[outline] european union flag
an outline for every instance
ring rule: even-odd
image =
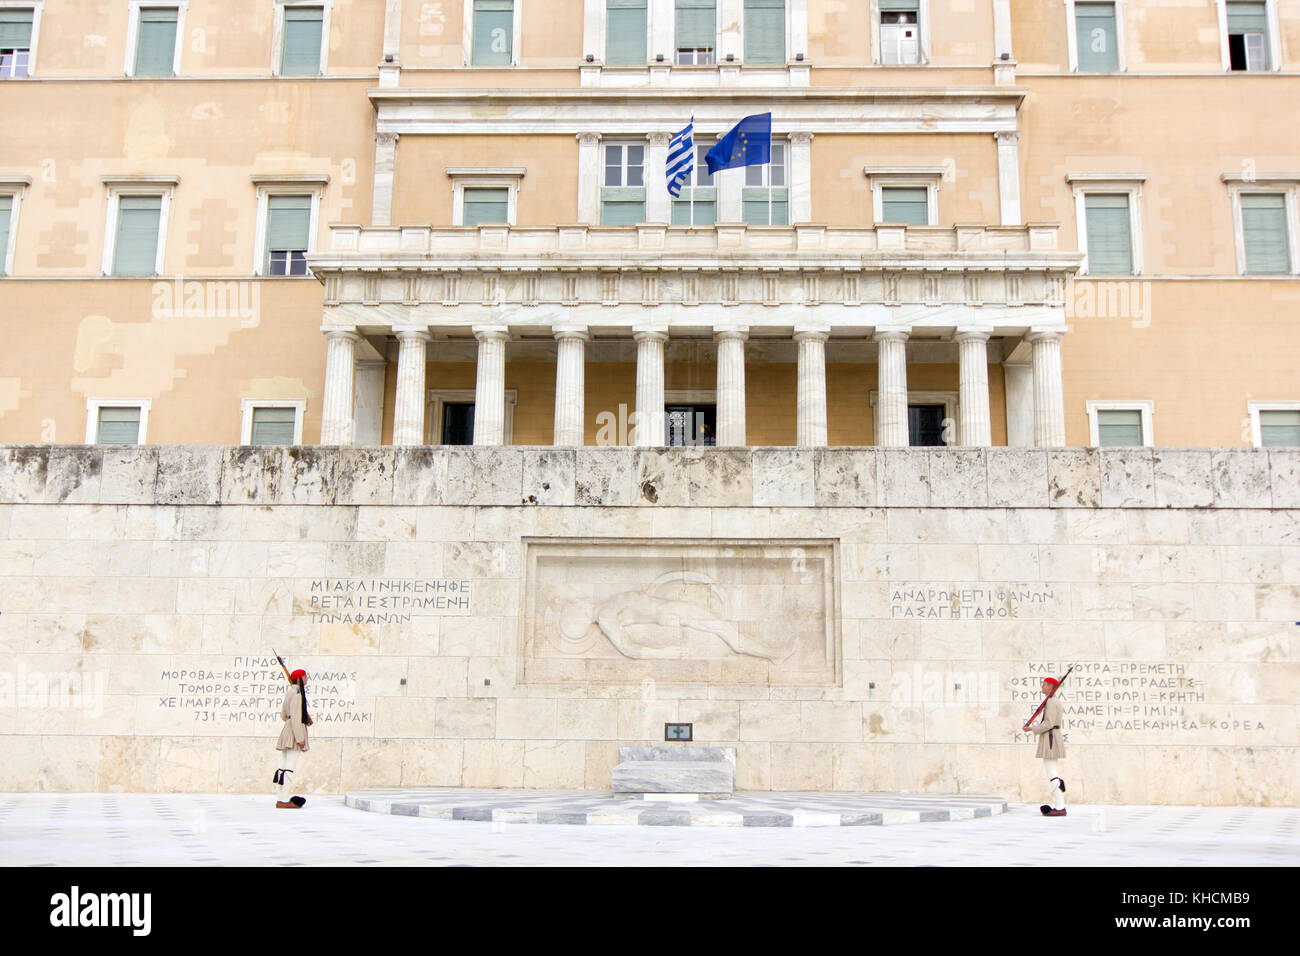
[[[770,161],[771,133],[771,112],[745,117],[709,150],[705,157],[710,175],[722,169],[765,164]]]

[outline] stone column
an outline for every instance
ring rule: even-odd
[[[967,330],[956,333],[954,339],[958,346],[959,360],[959,387],[960,445],[986,447],[991,446],[991,418],[987,363],[987,345],[990,335],[986,331]]]
[[[600,149],[601,134],[597,132],[581,132],[576,135],[579,145],[578,168],[578,222],[597,226],[600,221],[600,190],[602,167]]]
[[[474,326],[473,331],[478,343],[473,445],[499,446],[505,444],[505,379],[504,372],[506,345],[509,338],[508,328],[501,326]]]
[[[825,366],[825,344],[828,338],[826,330],[796,331],[794,336],[798,351],[797,394],[797,445],[802,446],[827,447],[827,404]]]
[[[1014,131],[1000,131],[994,133],[997,146],[1001,225],[1022,225],[1019,173],[1018,144],[1019,133]]]
[[[661,223],[670,223],[671,199],[666,188],[666,172],[668,148],[672,137],[671,132],[655,131],[648,134],[647,160],[645,165],[646,199],[646,222]]]
[[[1032,345],[1032,356],[1034,403],[1034,442],[1037,447],[1062,447],[1066,445],[1063,395],[1062,372],[1060,348],[1064,333],[1060,331],[1038,331],[1027,334],[1026,338]]]
[[[359,335],[353,330],[330,330],[326,332],[327,342],[327,353],[322,411],[321,445],[352,445],[353,439],[354,378],[357,346],[361,340]]]
[[[744,446],[746,442],[745,353],[744,348],[748,333],[748,327],[734,327],[714,331],[717,345],[717,445],[731,447]]]
[[[583,446],[585,439],[584,425],[585,393],[585,344],[589,338],[585,327],[565,327],[552,330],[557,343],[556,387],[553,444],[557,446]]]
[[[427,345],[432,338],[426,328],[402,328],[395,330],[399,345],[397,377],[394,412],[393,445],[398,446],[420,445],[424,443],[425,413],[427,402],[425,391],[427,352]]]
[[[790,133],[788,174],[789,180],[789,221],[791,225],[812,221],[811,194],[811,145],[813,134],[807,131],[794,131]]]
[[[665,331],[644,329],[633,332],[637,347],[636,398],[636,445],[640,447],[657,447],[666,445],[664,401],[664,366],[665,346],[668,336]]]
[[[906,365],[906,344],[909,333],[901,331],[884,331],[875,333],[873,339],[878,345],[878,397],[875,411],[877,423],[876,434],[878,446],[909,446],[908,410]]]
[[[376,226],[386,226],[391,224],[391,214],[394,186],[396,145],[400,135],[390,132],[378,132],[375,136],[375,147],[372,202],[372,223]]]

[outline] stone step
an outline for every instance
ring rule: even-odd
[[[730,794],[734,792],[734,764],[727,760],[632,760],[618,764],[612,771],[612,788],[615,794],[643,793]]]

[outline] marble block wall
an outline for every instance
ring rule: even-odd
[[[1300,451],[1215,449],[332,448],[0,446],[0,733],[6,738],[0,790],[269,792],[283,683],[270,649],[307,671],[316,725],[298,776],[306,793],[382,785],[607,789],[620,747],[662,744],[664,722],[694,723],[694,745],[735,748],[737,789],[980,792],[1039,802],[1045,783],[1020,725],[1036,705],[1039,678],[1077,665],[1065,689],[1069,798],[1075,802],[1300,805],[1300,709]]]

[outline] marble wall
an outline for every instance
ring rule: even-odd
[[[0,732],[6,736],[0,790],[269,792],[282,682],[270,648],[308,671],[316,725],[299,777],[311,793],[384,785],[607,788],[620,746],[661,742],[664,722],[694,722],[696,743],[736,748],[738,789],[977,791],[1039,801],[1040,767],[1018,727],[1036,705],[1039,677],[1077,665],[1064,692],[1072,801],[1290,805],[1299,804],[1300,451],[1210,449],[955,449],[304,448],[0,446]]]

